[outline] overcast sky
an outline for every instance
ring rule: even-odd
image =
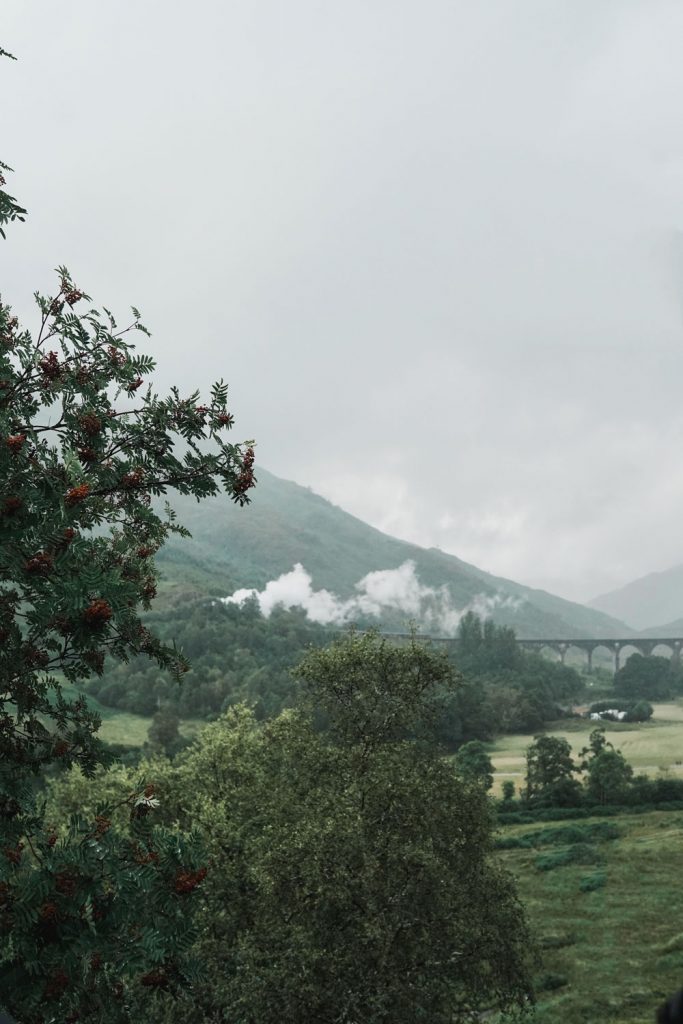
[[[259,461],[273,472],[311,487],[361,518],[399,537],[449,551],[489,571],[581,600],[683,559],[683,5],[677,0],[206,0],[61,0],[2,0],[0,44],[21,59],[0,62],[1,157],[17,171],[9,184],[31,214],[0,247],[2,297],[24,314],[35,289],[50,290],[56,265],[67,264],[78,285],[114,311],[138,305],[151,329],[160,386],[204,387],[221,375],[230,382],[238,438],[256,437]]]

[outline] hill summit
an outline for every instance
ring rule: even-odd
[[[656,635],[677,635],[675,631],[680,630],[683,617],[683,564],[666,570],[652,573],[633,581],[618,589],[602,595],[589,602],[591,607],[622,619],[635,629]]]

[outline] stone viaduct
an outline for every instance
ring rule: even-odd
[[[621,665],[621,653],[624,648],[632,648],[644,655],[651,655],[655,649],[661,646],[668,648],[672,660],[678,662],[683,648],[683,637],[667,638],[632,638],[597,638],[563,639],[518,639],[519,646],[529,650],[541,651],[547,649],[557,653],[560,661],[564,663],[567,651],[573,647],[586,653],[588,670],[592,670],[593,652],[600,647],[612,653],[614,672],[618,671]]]
[[[621,653],[626,648],[632,648],[644,655],[650,655],[660,646],[669,649],[671,660],[679,663],[683,646],[683,637],[658,638],[627,637],[629,638],[557,638],[531,639],[517,638],[517,644],[525,649],[540,652],[547,650],[556,653],[560,661],[564,664],[567,652],[571,647],[586,653],[588,670],[592,672],[593,662],[593,653],[600,648],[606,649],[612,655],[614,671],[618,671],[621,666]],[[457,638],[435,637],[417,634],[420,638],[440,644],[457,644]],[[385,636],[409,640],[411,634],[385,633]]]

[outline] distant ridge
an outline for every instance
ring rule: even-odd
[[[590,606],[607,614],[621,619],[634,629],[650,633],[654,628],[657,632],[651,635],[665,635],[662,630],[671,630],[677,621],[683,619],[683,564],[664,571],[651,573],[633,581],[618,589],[600,596],[589,602]],[[678,635],[675,630],[670,635]]]
[[[298,562],[310,573],[315,589],[323,588],[345,600],[354,595],[356,583],[369,572],[397,568],[412,559],[421,584],[434,588],[447,587],[454,606],[460,610],[478,598],[510,598],[508,605],[492,610],[492,619],[515,628],[519,636],[527,638],[616,637],[628,635],[633,631],[605,613],[493,575],[435,548],[428,549],[388,536],[311,491],[259,468],[252,503],[248,508],[237,508],[224,495],[201,502],[177,495],[172,502],[180,520],[193,534],[192,540],[171,539],[158,558],[167,590],[190,584],[204,592],[224,596],[244,587],[262,589],[267,582],[289,572]],[[387,616],[380,626],[404,628],[405,615]]]

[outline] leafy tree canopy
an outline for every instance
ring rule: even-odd
[[[462,745],[457,752],[455,759],[456,770],[465,779],[479,783],[488,791],[493,785],[493,765],[484,745],[481,741],[475,740]]]
[[[76,814],[68,821],[46,822],[37,797],[44,772],[76,766],[87,776],[108,759],[97,739],[98,720],[82,698],[66,698],[59,680],[78,683],[103,670],[107,658],[122,661],[141,653],[179,677],[188,666],[180,651],[156,638],[138,616],[157,592],[153,556],[171,533],[184,533],[169,508],[163,517],[152,507],[152,498],[173,489],[200,499],[223,488],[237,503],[244,504],[254,482],[252,446],[227,444],[222,433],[234,423],[223,382],[214,385],[209,402],[201,404],[198,395],[158,397],[144,382],[155,366],[151,357],[136,352],[130,337],[144,328],[137,310],[122,328],[105,307],[98,311],[62,266],[53,295],[36,294],[40,322],[34,334],[23,328],[8,305],[0,301],[0,999],[21,1021],[118,1021],[130,1020],[132,1003],[147,991],[173,989],[194,975],[184,955],[191,938],[191,903],[207,872],[197,835],[181,835],[150,825],[157,800],[153,786],[142,784],[122,800],[130,825],[123,831],[111,823],[116,808],[104,802],[92,817]],[[24,213],[8,194],[0,192],[0,227]]]
[[[376,1024],[412,1024],[419,1020],[448,1024],[471,1019],[470,1012],[488,1007],[526,1007],[529,993],[529,937],[512,881],[491,855],[493,824],[483,787],[463,782],[432,746],[408,736],[427,736],[442,686],[458,686],[446,662],[417,642],[398,648],[376,636],[352,636],[307,657],[301,669],[311,705],[260,723],[249,709],[237,705],[203,731],[196,744],[163,771],[154,766],[164,813],[205,834],[212,868],[201,891],[204,905],[194,952],[207,967],[191,993],[163,1018],[176,1024],[188,1019],[239,1020],[247,1024],[332,1024],[344,1020]],[[70,779],[54,785],[63,806],[68,797]],[[324,712],[330,728],[323,732],[316,729],[315,716]]]
[[[625,664],[614,676],[614,690],[617,695],[626,698],[644,698],[648,700],[665,700],[683,693],[683,667],[668,658],[656,655],[643,655],[635,653],[630,656]]]
[[[564,738],[546,735],[538,735],[527,749],[526,758],[526,800],[540,805],[572,806],[580,803],[581,793],[579,782],[572,777],[578,770],[571,757],[571,746]]]

